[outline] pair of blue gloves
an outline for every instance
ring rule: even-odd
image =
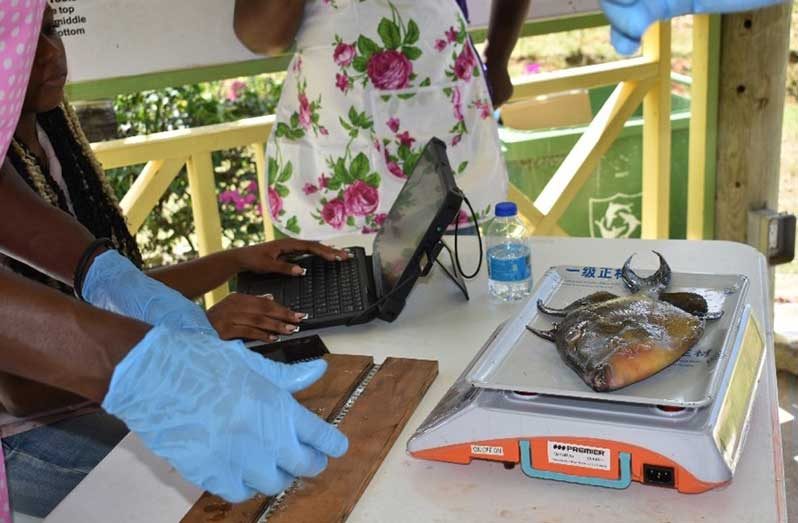
[[[785,0],[600,0],[601,7],[611,24],[611,41],[616,50],[622,54],[631,54],[638,49],[642,37],[647,28],[654,22],[688,14],[707,14],[736,12],[756,9],[767,6],[781,3]]]
[[[88,303],[155,325],[116,367],[102,407],[125,422],[153,452],[169,462],[185,479],[232,502],[244,501],[256,493],[275,494],[287,488],[295,478],[316,476],[326,467],[328,456],[339,457],[347,451],[348,441],[341,432],[299,404],[291,394],[309,386],[324,374],[327,364],[322,360],[292,365],[276,363],[248,350],[241,342],[221,342],[201,308],[172,289],[146,276],[128,260],[115,251],[106,251],[95,258],[84,280],[82,293]]]

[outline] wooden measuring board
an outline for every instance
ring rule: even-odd
[[[328,468],[318,477],[302,480],[302,488],[288,493],[269,517],[268,522],[316,523],[341,522],[346,519],[422,398],[437,375],[437,361],[389,358],[379,368],[338,427],[349,437],[349,451],[342,458],[330,460]],[[309,409],[328,421],[334,419],[354,392],[374,367],[373,358],[364,356],[327,355],[328,370],[321,380],[308,389],[297,394],[296,398]],[[206,491],[183,518],[180,523],[255,523],[273,499],[260,495],[242,503],[231,504]]]

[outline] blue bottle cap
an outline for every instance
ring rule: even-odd
[[[517,215],[517,205],[513,202],[502,202],[495,205],[495,217],[511,217]]]

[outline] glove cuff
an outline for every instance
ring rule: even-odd
[[[76,267],[73,279],[73,286],[74,292],[77,298],[82,301],[86,301],[82,294],[82,289],[86,274],[89,268],[89,262],[92,258],[100,249],[105,248],[110,250],[114,250],[114,245],[108,238],[100,238],[91,242],[82,255]]]
[[[108,279],[110,274],[118,274],[129,269],[139,272],[133,263],[115,250],[109,250],[95,257],[92,263],[85,272],[85,275],[81,282],[80,294],[83,300],[94,305],[98,305],[97,300],[96,292],[103,283],[108,284]]]

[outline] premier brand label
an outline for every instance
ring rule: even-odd
[[[610,449],[555,441],[547,441],[548,453],[548,459],[549,463],[573,466],[601,470],[610,470],[610,457],[611,453]]]

